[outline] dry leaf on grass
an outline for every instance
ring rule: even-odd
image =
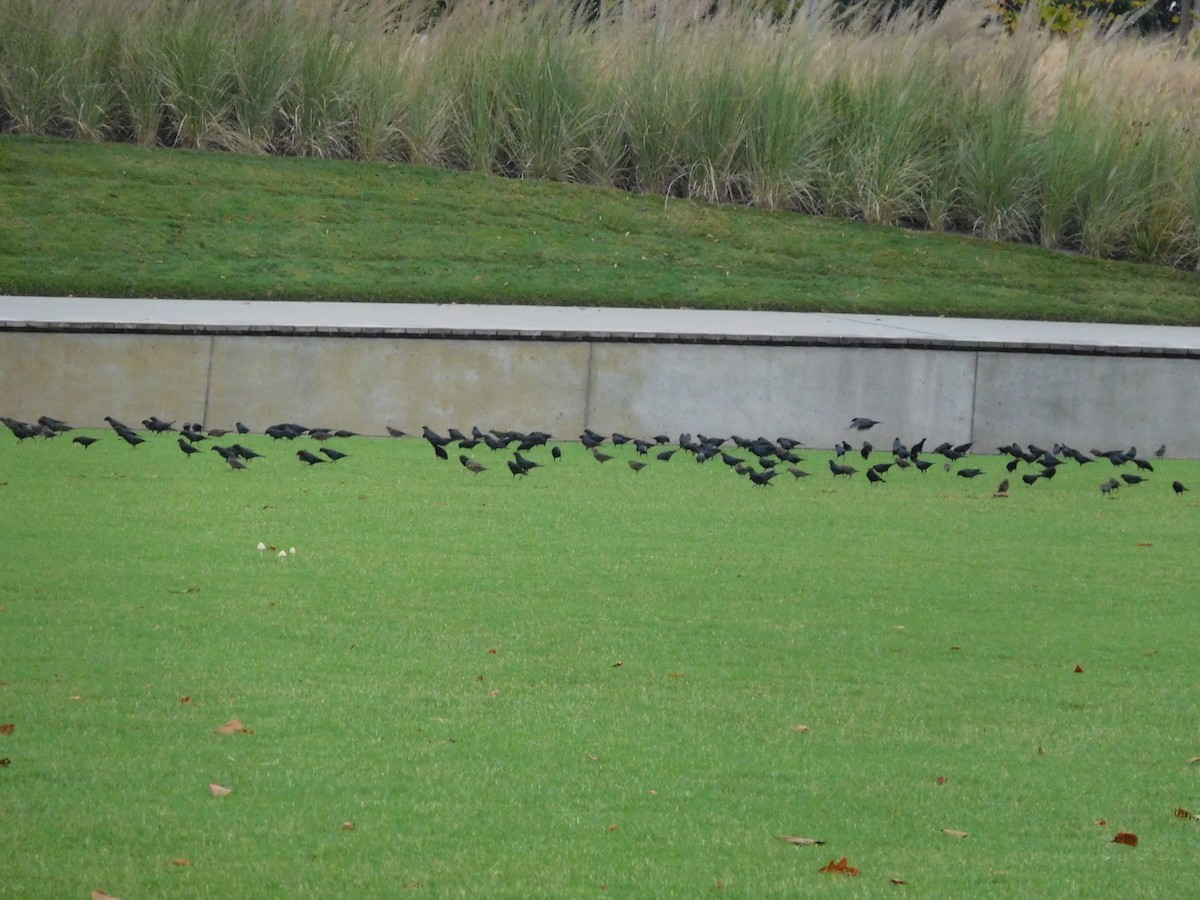
[[[356,824],[352,821],[346,821],[342,823],[341,829],[345,831],[352,831],[356,829]]]
[[[1108,824],[1106,819],[1098,819],[1093,824],[1100,827],[1104,827]]]
[[[898,878],[890,878],[889,882],[894,885],[908,885],[908,881]]]
[[[188,696],[181,697],[179,701],[182,704],[189,704],[193,701],[189,694]]]
[[[1175,816],[1180,818],[1191,819],[1200,819],[1200,816],[1183,807],[1180,807],[1175,810]]]
[[[101,890],[95,890],[91,892],[91,900],[119,900],[119,899]]]
[[[955,829],[944,828],[942,830],[943,834],[960,839],[964,839],[968,837],[968,833],[967,832]]]
[[[209,786],[210,790],[214,797],[223,797],[228,796],[234,792],[230,789],[216,783],[210,783]]]
[[[12,762],[11,758],[5,757],[0,759],[0,767],[5,767],[10,766]]]
[[[1200,756],[1194,756],[1186,760],[1187,764],[1193,764],[1200,763]]]
[[[1116,834],[1112,841],[1113,842],[1128,845],[1126,846],[1136,847],[1138,843],[1138,839],[1135,833],[1122,831]]]
[[[1076,673],[1083,673],[1083,669],[1080,665],[1076,665],[1074,669],[1075,674]]]
[[[802,724],[798,724],[794,726],[794,730],[799,733],[805,733],[811,731],[810,725]]]
[[[253,734],[252,730],[248,729],[240,719],[234,718],[215,729],[215,733],[225,735],[240,733],[247,734]]]
[[[825,841],[808,837],[794,836],[785,835],[780,837],[781,840],[795,846],[817,846],[824,845]]]
[[[171,865],[181,867],[187,867],[192,865],[191,861],[185,858],[176,858],[171,860]]]
[[[15,727],[15,723],[6,723],[4,724],[0,724],[0,735],[10,735],[14,733]]]
[[[949,779],[945,776],[937,776],[936,781],[937,785],[944,785]]]
[[[850,865],[847,857],[843,857],[839,860],[832,860],[825,866],[818,870],[819,872],[829,874],[839,874],[849,876],[858,876],[861,871]]]

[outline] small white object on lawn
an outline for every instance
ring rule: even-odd
[[[257,546],[258,551],[261,553],[266,550],[266,546],[264,542],[259,542]]]
[[[290,554],[294,556],[296,553],[296,549],[295,547],[291,547],[289,551]]]
[[[287,558],[288,555],[286,551],[282,550],[281,549],[278,553],[278,557],[281,558]]]

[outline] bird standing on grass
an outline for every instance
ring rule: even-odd
[[[1177,480],[1172,482],[1172,486],[1173,490],[1176,495],[1180,495],[1184,492],[1190,490],[1179,481]]]
[[[471,459],[463,453],[459,457],[460,463],[469,471],[473,474],[479,474],[487,470],[485,466]]]
[[[300,450],[295,454],[301,461],[307,463],[310,467],[319,463],[324,463],[327,461],[306,450]]]
[[[96,438],[81,435],[73,438],[73,443],[81,445],[86,449],[99,440]]]

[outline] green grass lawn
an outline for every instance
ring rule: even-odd
[[[1198,276],[1159,267],[1118,263],[966,238],[621,193],[590,187],[511,180],[400,165],[241,156],[2,136],[0,140],[0,294],[353,300],[764,309],[1200,325]]]
[[[502,454],[473,452],[490,469],[478,476],[435,458],[423,441],[355,438],[335,443],[351,457],[309,469],[292,456],[300,446],[253,435],[247,442],[268,456],[235,473],[212,452],[186,460],[167,436],[131,449],[106,430],[87,452],[64,439],[20,443],[0,438],[0,501],[5,511],[0,619],[0,739],[0,897],[80,897],[99,889],[118,897],[342,896],[709,896],[1187,896],[1200,876],[1200,822],[1175,817],[1177,807],[1200,810],[1198,723],[1194,567],[1197,502],[1169,490],[1175,477],[1200,488],[1200,463],[1165,460],[1144,484],[1106,501],[1096,489],[1114,470],[1098,462],[994,499],[1002,460],[972,456],[978,479],[891,470],[884,485],[831,477],[824,452],[806,454],[811,478],[755,488],[714,459],[702,467],[683,454],[634,474],[619,457],[601,467],[575,443],[521,481],[509,476]],[[843,855],[862,872],[854,880],[817,871]],[[821,838],[823,847],[791,847],[783,835]],[[1138,834],[1137,848],[1111,843],[1120,830]],[[214,733],[236,717],[250,733]]]

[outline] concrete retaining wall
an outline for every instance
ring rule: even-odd
[[[240,420],[257,430],[282,420],[382,434],[386,424],[419,434],[420,426],[543,429],[563,438],[576,438],[584,427],[639,435],[691,433],[793,436],[812,446],[828,446],[853,434],[846,429],[851,416],[864,415],[885,421],[870,436],[884,446],[897,434],[905,440],[975,440],[981,449],[1011,442],[1069,443],[1082,449],[1136,446],[1150,450],[1165,442],[1172,456],[1200,457],[1200,432],[1195,415],[1200,359],[1184,358],[985,350],[618,341],[127,333],[0,330],[0,414],[30,421],[46,414],[83,426],[99,426],[106,415],[134,423],[150,415],[227,427]]]

